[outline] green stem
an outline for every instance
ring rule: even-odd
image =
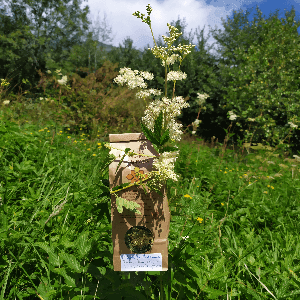
[[[165,60],[165,98],[167,98],[167,64]],[[163,128],[162,135],[165,131],[166,127],[166,117],[165,110],[163,110],[164,125]]]
[[[163,300],[164,296],[163,298],[163,293],[162,278],[162,272],[160,272],[160,300]]]

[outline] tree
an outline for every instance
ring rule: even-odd
[[[231,66],[239,66],[240,64],[245,62],[241,56],[234,52],[237,48],[242,46],[246,54],[249,48],[255,41],[261,44],[264,39],[262,32],[262,25],[256,22],[266,22],[266,20],[261,17],[262,13],[257,6],[257,14],[260,18],[255,18],[250,26],[247,17],[250,13],[247,9],[245,16],[241,9],[239,13],[234,12],[233,20],[228,19],[226,23],[222,19],[225,30],[222,34],[219,29],[219,35],[215,34],[216,30],[213,30],[213,36],[222,46],[216,51],[220,53],[219,58],[221,63],[220,67]],[[296,26],[293,30],[297,31]],[[274,15],[278,16],[278,13]]]
[[[262,43],[256,42],[249,48],[247,54],[243,47],[236,50],[237,55],[242,55],[247,62],[243,64],[240,68],[233,68],[231,73],[233,74],[234,80],[230,86],[227,100],[230,107],[235,109],[245,120],[249,117],[257,122],[266,137],[272,137],[273,144],[285,137],[290,128],[282,130],[282,126],[286,125],[288,121],[299,126],[300,120],[298,117],[300,105],[298,103],[300,93],[298,89],[300,82],[296,66],[300,65],[300,57],[298,53],[299,39],[299,35],[292,26],[294,21],[295,12],[286,13],[286,20],[283,19],[279,20],[278,15],[269,19],[267,23],[260,22],[264,40]],[[287,120],[284,120],[282,124],[277,124],[273,118],[278,118],[278,114],[283,111],[286,112]],[[257,102],[259,105],[259,109],[254,109]],[[270,128],[277,126],[270,133]],[[296,25],[296,28],[300,25],[299,21]]]
[[[52,0],[51,3],[47,0],[45,1],[47,4],[46,8],[55,9],[45,18],[42,17],[42,13],[45,12],[45,8],[38,6],[38,0],[32,8],[32,11],[36,17],[38,28],[42,28],[42,23],[44,23],[44,29],[37,35],[48,36],[49,43],[47,43],[51,53],[45,51],[48,59],[47,67],[54,69],[66,61],[73,46],[80,44],[81,37],[85,35],[88,28],[89,21],[87,19],[87,15],[89,11],[89,7],[87,5],[81,12],[80,5],[82,1],[73,1],[73,4],[67,5],[70,0],[63,0],[62,2],[58,3]],[[70,64],[66,63],[62,66],[62,70],[66,72],[71,71],[72,67]],[[58,22],[64,25],[61,29],[58,25]]]
[[[228,67],[236,66],[237,68],[240,64],[245,62],[241,57],[234,53],[235,49],[243,45],[246,52],[248,48],[252,45],[255,40],[261,40],[261,35],[257,33],[257,29],[255,29],[251,26],[245,24],[249,24],[247,16],[251,13],[247,10],[244,15],[241,9],[240,13],[236,13],[234,10],[234,15],[233,20],[228,19],[226,23],[222,18],[224,29],[226,30],[221,33],[220,29],[218,30],[219,34],[215,35],[216,29],[212,30],[213,36],[221,46],[218,48],[217,52],[220,53],[219,58],[220,68],[225,71],[221,76],[228,77]],[[253,23],[257,20],[255,17]],[[260,21],[262,12],[260,15]],[[230,76],[228,79],[232,79]],[[226,89],[226,87],[223,88]]]
[[[224,84],[222,88],[223,92],[222,99],[220,103],[221,107],[224,107],[228,112],[229,108],[227,97],[228,97],[228,89],[236,79],[233,75],[233,69],[237,71],[243,69],[247,63],[247,54],[251,46],[254,44],[262,45],[265,41],[265,31],[263,25],[273,18],[278,19],[278,12],[275,13],[266,20],[260,16],[263,14],[256,8],[257,11],[256,16],[251,24],[250,25],[247,19],[248,11],[244,15],[242,11],[238,13],[234,12],[233,20],[228,19],[226,23],[222,18],[225,31],[221,33],[219,29],[219,34],[215,34],[215,30],[213,30],[213,36],[222,46],[217,50],[220,54],[219,58],[220,64],[219,65],[221,76],[228,84]],[[237,123],[237,125],[241,125],[243,131],[247,130],[250,124],[246,120],[240,119]],[[254,104],[255,109],[262,108],[260,103],[256,101],[256,95],[250,99],[251,95],[247,95],[249,101],[254,101],[255,105]],[[233,139],[236,143],[238,137],[243,138],[243,133],[239,132]],[[257,75],[262,74],[264,70],[263,68],[259,68],[255,71]],[[250,78],[244,80],[244,85],[246,86],[250,84]],[[292,32],[295,32],[298,36],[297,29],[297,25],[292,27]],[[241,51],[236,51],[240,48]]]
[[[8,15],[8,14],[4,8],[0,8],[0,15]],[[0,18],[1,21],[3,19],[1,18]]]
[[[104,16],[104,20],[102,23],[103,26],[101,26],[99,20],[99,15],[97,21],[97,22],[95,27],[91,27],[84,40],[81,36],[81,42],[79,45],[75,45],[71,50],[70,55],[68,59],[74,66],[79,67],[87,67],[91,68],[91,61],[94,55],[94,69],[97,69],[102,66],[105,57],[106,57],[107,53],[104,47],[100,46],[100,50],[98,45],[102,43],[99,40],[99,35],[102,42],[107,40],[112,41],[113,39],[109,37],[111,30],[107,30],[106,20],[106,16]]]
[[[34,80],[30,80],[32,84],[38,82],[40,78],[39,74],[35,70],[41,69],[42,72],[49,68],[58,66],[69,54],[71,48],[75,45],[80,43],[80,37],[84,35],[88,28],[89,21],[85,18],[89,10],[87,5],[82,11],[79,5],[83,1],[74,0],[73,4],[67,5],[70,0],[63,0],[58,2],[53,0],[45,0],[41,1],[33,0],[12,0],[10,3],[15,18],[24,22],[28,20],[26,13],[24,4],[27,4],[31,10],[30,29],[35,31],[30,37],[25,36],[24,40],[27,40],[27,46],[30,46],[35,58],[32,63],[31,67],[26,66],[26,70],[34,75]],[[64,71],[69,71],[72,67],[66,64]],[[24,51],[23,63],[28,60]],[[60,21],[64,25],[61,29],[58,25]],[[16,42],[17,45],[21,40],[17,39]],[[46,18],[41,14],[46,13]],[[21,69],[24,73],[25,68]],[[25,50],[20,48],[20,51]]]
[[[11,10],[14,16],[10,17],[3,14],[1,18],[0,37],[0,48],[1,46],[0,61],[1,66],[0,73],[0,77],[8,79],[11,83],[8,87],[8,93],[12,91],[16,91],[17,89],[16,85],[21,82],[22,78],[26,78],[30,77],[29,66],[34,60],[34,55],[32,50],[28,43],[33,37],[29,30],[29,26],[30,22],[24,13],[25,7],[11,3]],[[11,73],[17,73],[14,75]]]
[[[102,22],[103,27],[100,26],[99,17],[99,13],[98,11],[98,15],[97,24],[98,28],[94,28],[93,31],[93,33],[95,33],[93,38],[97,41],[99,41],[99,34],[100,36],[100,41],[104,43],[107,40],[111,42],[112,42],[113,39],[110,38],[108,34],[112,33],[111,32],[111,28],[110,30],[106,30],[106,20],[105,22],[106,16],[104,18],[103,24]],[[100,56],[101,58],[103,54],[107,55],[107,53],[104,48],[105,47],[100,46],[101,56]],[[94,51],[95,50],[94,58],[95,58],[94,63],[94,67],[96,70],[96,62],[97,52],[95,48]],[[94,46],[98,45],[98,43],[94,43]],[[90,59],[89,61],[89,67],[90,65]],[[101,31],[101,35],[100,33]],[[90,56],[90,53],[89,54]]]

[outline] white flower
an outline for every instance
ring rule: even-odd
[[[229,119],[231,120],[235,120],[237,118],[237,114],[236,116],[232,111],[229,111],[230,116]]]
[[[294,156],[296,161],[300,161],[300,157],[296,155],[293,155],[293,158]]]
[[[3,103],[5,105],[9,104],[10,102],[10,100],[4,100]]]
[[[145,117],[142,117],[142,122],[145,123],[148,128],[153,132],[154,130],[154,121],[158,116],[161,110],[166,113],[167,128],[170,132],[170,139],[180,141],[181,137],[179,136],[183,133],[179,129],[184,126],[178,123],[173,119],[177,116],[181,114],[181,109],[191,106],[185,102],[183,98],[180,95],[179,97],[175,97],[171,100],[167,98],[163,97],[162,101],[160,100],[156,100],[153,102],[151,102],[145,112]],[[165,125],[163,119],[163,125],[162,123],[163,129]]]
[[[136,75],[139,73],[139,71],[135,70],[133,71],[129,68],[121,68],[120,71],[120,75],[117,76],[114,80],[117,84],[121,84],[123,86],[124,83],[128,83],[128,85],[129,89],[133,89],[137,87],[147,88],[147,84],[144,83],[144,79],[140,76]],[[153,74],[152,74],[148,72],[140,72],[145,79],[150,80],[154,79],[153,78]]]
[[[61,80],[58,80],[58,83],[62,85],[65,85],[67,81],[67,76],[63,76]]]
[[[157,96],[161,95],[161,91],[160,90],[150,89],[149,90],[143,91],[141,90],[140,92],[136,93],[136,98],[144,98],[148,96],[150,96],[150,94],[159,95]]]
[[[198,95],[197,98],[199,98],[195,101],[199,104],[197,105],[203,105],[205,102],[206,98],[207,98],[210,96],[204,93],[203,95],[199,93],[196,94]]]
[[[172,71],[168,73],[167,76],[167,80],[170,81],[179,80],[186,79],[187,75],[187,74],[180,71]]]
[[[193,125],[197,126],[200,122],[200,120],[196,119],[193,123]]]
[[[291,122],[288,122],[289,125],[290,123],[290,127],[295,128],[299,127]]]
[[[169,57],[168,57],[166,62],[169,67],[170,64],[174,64],[174,63],[176,60],[178,56],[180,59],[180,55],[176,54],[174,54],[172,55]],[[163,61],[162,64],[165,68],[165,61]]]
[[[55,72],[59,75],[63,75],[59,72],[62,70],[57,70]]]

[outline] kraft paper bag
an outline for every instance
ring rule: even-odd
[[[161,189],[162,196],[154,191],[150,192],[146,186],[146,194],[141,185],[130,187],[111,195],[111,219],[112,225],[113,259],[114,271],[168,271],[168,239],[170,220],[170,214],[165,186],[163,185]],[[110,145],[124,151],[117,150],[112,148],[110,153],[114,154],[117,158],[109,165],[109,177],[110,189],[122,183],[132,183],[138,180],[136,173],[146,174],[153,170],[153,162],[155,158],[137,155],[132,157],[126,156],[116,172],[118,164],[125,153],[125,148],[129,148],[136,153],[153,156],[158,154],[149,140],[141,133],[127,133],[123,134],[109,134]],[[124,207],[122,213],[117,210],[116,197],[117,196],[134,202],[140,205],[140,208],[136,208],[141,214]],[[144,242],[137,245],[137,240]]]

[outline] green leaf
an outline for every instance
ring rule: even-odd
[[[75,256],[73,254],[69,254],[62,251],[61,253],[60,251],[60,256],[65,260],[69,268],[70,268],[75,271],[75,272],[80,273],[84,270],[83,269],[80,264],[77,260]]]
[[[160,140],[161,145],[163,145],[169,141],[170,139],[169,133],[169,129],[167,129],[162,136]]]
[[[162,146],[170,140],[169,133],[169,129],[166,130],[162,136],[160,136],[161,132],[162,114],[162,112],[160,112],[160,114],[155,123],[156,123],[155,129],[153,134],[145,125],[141,123],[141,125],[145,135],[147,138],[152,144],[154,148],[158,153],[162,153]]]
[[[126,147],[125,152],[121,159],[120,160],[120,161],[117,166],[115,174],[117,174],[118,169],[121,164],[123,161],[128,152],[132,149],[129,148],[127,148]]]
[[[116,191],[123,188],[123,187],[127,187],[133,184],[129,183],[123,183],[120,185],[118,185],[112,188],[112,191]]]
[[[77,237],[76,243],[76,247],[78,250],[81,257],[85,257],[89,252],[91,249],[92,244],[91,240],[88,240],[89,230],[82,232],[78,238]]]
[[[161,153],[166,152],[171,152],[178,151],[180,150],[176,147],[168,146],[164,146],[166,147],[161,148]]]
[[[208,296],[206,296],[210,299],[217,299],[220,297],[218,296],[227,295],[227,292],[225,292],[215,289],[214,289],[210,287],[206,286],[203,288],[203,292],[204,291],[208,293]],[[235,294],[234,296],[236,296]]]
[[[49,256],[49,262],[54,266],[60,266],[62,264],[63,260],[63,259],[56,254],[54,250],[53,246],[49,246],[46,242],[38,242],[34,243],[35,246],[39,246],[41,248],[45,251],[46,251]]]
[[[141,206],[137,203],[133,201],[127,200],[123,198],[116,196],[116,200],[117,208],[118,212],[121,213],[123,212],[123,206],[127,209],[128,209],[140,215],[142,214],[141,212],[136,209],[137,208],[141,208]]]
[[[156,145],[152,143],[154,149],[159,153],[161,153],[161,149]]]
[[[68,237],[67,235],[63,235],[60,241],[61,244],[66,248],[70,248],[74,247],[74,242],[71,242]]]
[[[141,124],[142,130],[148,140],[154,145],[159,145],[159,140],[157,140],[152,132],[141,122]]]
[[[164,112],[160,111],[159,115],[155,121],[154,128],[154,134],[155,138],[159,141],[161,141],[161,134],[163,119],[163,113]]]
[[[66,285],[70,287],[76,287],[75,278],[74,278],[66,273],[66,270],[63,268],[54,268],[52,271],[64,277]]]
[[[228,272],[222,273],[224,271],[224,267],[226,259],[223,255],[214,265],[212,271],[207,274],[210,281],[221,276],[225,276],[227,273]]]

